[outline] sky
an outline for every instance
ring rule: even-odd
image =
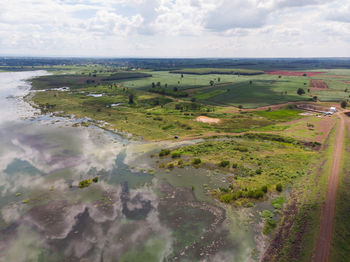
[[[345,0],[0,0],[0,55],[112,57],[324,57],[350,57],[350,0]]]

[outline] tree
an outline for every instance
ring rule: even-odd
[[[297,93],[298,95],[302,95],[306,93],[305,92],[304,89],[300,88],[298,88]]]
[[[221,80],[219,76],[217,81],[220,82]]]
[[[152,88],[155,88],[155,84],[156,83],[152,82]]]
[[[134,94],[130,93],[128,97],[129,99],[129,104],[134,104]]]
[[[173,89],[174,92],[177,92],[178,90],[177,86],[176,88],[175,86]]]
[[[181,78],[185,77],[183,76],[185,75],[181,74]]]
[[[251,86],[253,82],[252,81],[251,79],[249,82],[250,87]]]
[[[209,82],[212,87],[214,85],[214,81],[212,80]]]
[[[312,100],[313,98],[313,101],[317,102],[318,98],[317,96],[313,96]]]
[[[161,85],[160,81],[159,83],[158,81],[156,85],[158,86],[156,87],[158,87],[162,86]]]
[[[283,188],[282,184],[280,183],[279,182],[276,186],[276,190],[280,192],[282,192]]]
[[[344,110],[347,106],[347,101],[344,100],[340,102],[342,103],[340,104],[343,109],[344,107]]]

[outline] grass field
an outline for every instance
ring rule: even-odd
[[[222,188],[212,192],[222,201],[228,203],[233,202],[238,205],[246,204],[250,202],[252,198],[261,198],[268,192],[276,192],[276,185],[281,184],[282,188],[289,187],[295,179],[306,174],[310,163],[317,154],[310,149],[296,143],[294,139],[271,135],[254,134],[250,136],[244,136],[237,138],[209,139],[204,142],[182,147],[169,152],[169,157],[163,160],[161,164],[166,167],[181,167],[194,164],[199,167],[202,167],[221,171],[222,172],[229,172],[228,182],[226,188]],[[260,196],[249,195],[249,192],[258,192],[264,187],[266,187],[264,194]],[[196,159],[200,159],[199,164],[195,163]]]
[[[195,137],[210,132],[212,133],[231,132],[235,133],[249,130],[255,128],[267,126],[286,121],[282,116],[288,114],[294,117],[303,117],[296,114],[300,110],[290,109],[283,109],[280,114],[279,111],[262,113],[252,112],[243,112],[235,114],[229,114],[217,109],[214,107],[191,102],[180,102],[174,99],[151,93],[140,90],[128,91],[121,87],[108,85],[94,87],[82,88],[76,91],[69,91],[63,92],[55,90],[34,93],[33,102],[38,105],[44,112],[55,112],[59,111],[68,114],[73,114],[78,117],[87,117],[92,119],[109,123],[110,129],[130,133],[136,136],[141,136],[146,139],[156,140],[171,139],[175,136],[186,137]],[[203,115],[218,118],[222,120],[217,124],[212,125],[195,121],[196,117]],[[134,103],[129,105],[129,96],[132,92],[134,96]],[[88,96],[89,94],[102,95],[101,97]],[[117,105],[112,108],[111,105]]]

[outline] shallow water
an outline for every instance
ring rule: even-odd
[[[210,188],[216,188],[225,182],[225,174],[217,174],[204,170],[192,168],[176,169],[170,172],[156,169],[156,163],[149,155],[163,147],[175,145],[167,143],[146,143],[129,140],[94,126],[86,127],[73,127],[77,120],[35,115],[37,111],[20,98],[28,93],[28,84],[23,80],[46,72],[26,72],[24,73],[0,73],[0,236],[0,261],[249,261],[254,260],[252,254],[254,250],[259,250],[260,236],[256,221],[257,209],[237,209],[221,205],[206,194],[205,184]],[[82,189],[78,187],[78,181],[99,176],[99,183],[92,183],[90,187]]]

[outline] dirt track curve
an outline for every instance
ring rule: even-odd
[[[332,237],[334,216],[335,214],[336,201],[337,191],[340,169],[341,167],[342,151],[344,139],[344,133],[345,125],[344,114],[339,112],[340,120],[340,124],[337,129],[335,138],[331,172],[328,178],[328,188],[325,201],[323,205],[321,223],[319,237],[317,242],[315,258],[314,261],[317,262],[328,262],[329,258]]]

